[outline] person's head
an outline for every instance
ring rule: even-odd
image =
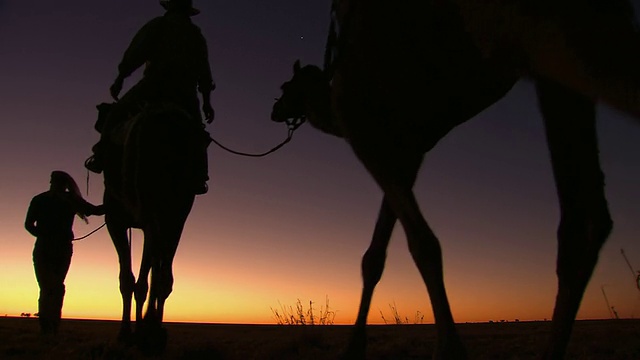
[[[54,191],[64,192],[71,191],[74,186],[77,188],[76,184],[72,177],[67,173],[63,171],[56,170],[51,173],[50,180],[50,189]]]
[[[57,170],[53,170],[50,176],[50,191],[55,192],[61,193],[68,192],[72,195],[79,199],[82,199],[82,195],[77,184],[73,178],[67,173],[63,171]],[[77,215],[86,222],[88,222],[87,218],[85,214],[79,212]]]
[[[193,0],[160,0],[160,5],[168,12],[183,13],[189,16],[194,16],[199,14],[201,11],[193,7]]]

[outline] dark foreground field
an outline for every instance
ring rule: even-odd
[[[119,324],[109,321],[63,320],[60,332],[56,338],[41,338],[38,333],[37,319],[0,317],[0,359],[279,359],[337,359],[346,342],[351,326],[299,326],[192,324],[170,323],[166,325],[169,333],[169,340],[165,353],[161,356],[144,357],[137,348],[120,344],[115,340]],[[536,359],[540,352],[549,326],[549,322],[490,323],[486,324],[460,324],[459,328],[472,359]],[[569,350],[569,359],[616,360],[640,360],[640,320],[608,320],[604,321],[577,321],[574,335]],[[434,344],[434,325],[385,325],[381,326],[370,326],[368,359],[428,359]]]

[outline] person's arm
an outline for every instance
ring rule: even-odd
[[[151,49],[154,35],[157,31],[160,24],[161,18],[155,18],[144,25],[135,35],[125,53],[118,67],[118,77],[125,78],[131,75],[136,70],[146,63],[148,59]]]
[[[202,96],[203,107],[202,107],[207,123],[211,123],[214,119],[215,113],[211,104],[210,96],[213,90],[215,90],[215,84],[212,78],[211,69],[208,57],[208,49],[205,38],[199,32],[200,38],[199,40],[200,44],[199,49],[200,47],[198,66],[198,89]]]
[[[94,206],[93,207],[91,216],[92,215],[105,215],[106,211],[105,208],[106,207],[102,204]]]
[[[162,18],[155,18],[144,25],[135,35],[125,52],[121,61],[118,66],[118,74],[110,90],[112,96],[116,101],[123,85],[124,79],[128,77],[134,72],[148,61],[153,42],[153,37],[157,30]]]
[[[76,212],[83,214],[87,216],[98,215],[104,215],[105,213],[105,208],[103,204],[99,205],[94,205],[83,199],[78,199],[78,205],[77,203],[78,211]]]
[[[37,220],[37,215],[36,217],[37,212],[36,210],[37,206],[34,200],[32,200],[30,204],[26,215],[25,224],[25,228],[29,233],[35,237],[39,236],[38,235]]]

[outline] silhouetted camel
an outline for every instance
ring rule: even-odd
[[[163,350],[166,343],[166,335],[161,327],[165,301],[172,291],[173,281],[172,264],[185,222],[191,210],[195,196],[190,186],[190,175],[194,166],[196,137],[203,131],[192,123],[184,111],[166,105],[144,110],[136,119],[121,125],[126,128],[115,132],[126,135],[114,139],[120,146],[111,146],[113,151],[107,155],[104,174],[105,182],[104,204],[107,208],[105,221],[118,254],[120,266],[120,290],[123,301],[123,312],[119,339],[128,340],[131,334],[131,315],[132,295],[135,294],[136,306],[136,334],[140,345],[150,350]],[[132,269],[130,244],[127,233],[128,228],[140,228],[144,233],[144,243],[139,275],[136,283]],[[146,312],[143,319],[141,311],[149,293]],[[149,272],[152,277],[149,288]]]
[[[604,176],[600,168],[595,123],[595,102],[602,100],[634,115],[640,115],[640,36],[636,29],[630,4],[623,0],[564,1],[528,0],[371,1],[334,1],[333,13],[338,38],[329,37],[326,72],[314,66],[302,67],[296,61],[293,79],[282,85],[283,95],[273,107],[272,119],[276,121],[304,117],[322,131],[344,137],[383,191],[384,196],[371,243],[362,260],[363,292],[353,335],[346,353],[346,358],[364,358],[366,345],[366,320],[374,288],[382,275],[388,243],[397,218],[406,232],[410,251],[428,289],[437,328],[435,359],[467,359],[466,351],[455,328],[443,281],[442,258],[439,242],[420,212],[412,188],[424,155],[453,128],[473,117],[503,97],[520,78],[527,77],[535,82],[546,132],[561,210],[558,238],[557,272],[559,283],[550,337],[544,359],[563,359],[581,299],[598,259],[599,251],[613,228],[604,191]]]

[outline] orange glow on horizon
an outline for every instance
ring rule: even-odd
[[[355,320],[361,290],[360,261],[370,236],[370,218],[354,230],[350,221],[338,222],[341,227],[315,225],[316,219],[276,227],[270,217],[246,219],[242,217],[244,203],[236,204],[237,208],[227,208],[205,213],[196,203],[177,252],[174,264],[174,287],[165,307],[165,320],[172,322],[275,324],[272,308],[280,310],[280,305],[294,306],[299,298],[307,310],[309,300],[314,301],[314,311],[318,313],[327,296],[337,324],[352,324]],[[478,237],[465,234],[466,227],[444,220],[438,221],[445,262],[445,280],[454,318],[458,323],[508,320],[542,320],[551,318],[556,288],[554,242],[550,239],[536,253],[525,249],[484,249],[485,239],[461,246],[461,239]],[[91,237],[75,243],[73,260],[67,279],[63,316],[69,318],[120,320],[122,310],[119,289],[117,255],[105,229]],[[391,305],[395,306],[400,316],[413,323],[417,312],[424,316],[423,323],[433,323],[433,317],[426,289],[409,253],[402,232],[396,230],[390,245],[384,274],[376,289],[368,320],[372,324],[381,324],[393,318]],[[21,219],[14,215],[0,220],[9,222],[0,240],[9,245],[3,248],[4,259],[0,264],[0,314],[17,315],[23,312],[36,313],[38,289],[33,270],[31,256],[34,239],[22,229]],[[623,318],[640,317],[640,300],[615,244],[604,249],[578,315],[578,319],[610,318],[600,287],[604,284],[611,303]],[[142,233],[134,230],[132,257],[136,274],[142,243]],[[76,221],[75,230],[77,235],[85,234],[101,224],[103,219],[95,218],[88,226]],[[512,238],[514,229],[489,234],[501,238]],[[323,242],[334,238],[341,240],[328,249]],[[540,235],[530,235],[532,244]],[[301,206],[299,212],[307,211],[307,205]],[[614,277],[610,274],[624,274],[629,276]],[[544,233],[553,233],[551,225]],[[249,219],[252,226],[242,226]],[[211,219],[218,219],[214,227]]]
[[[300,277],[291,274],[289,279],[252,278],[252,274],[239,272],[230,277],[232,269],[219,268],[212,274],[203,274],[187,262],[179,261],[180,266],[175,269],[174,291],[167,301],[165,320],[171,322],[265,324],[275,324],[272,308],[281,311],[280,305],[294,307],[299,298],[305,310],[313,299],[316,316],[325,304],[325,296],[329,296],[329,309],[336,311],[335,324],[353,324],[359,300],[360,282],[359,276],[352,276],[347,285],[340,285],[326,292],[319,292],[313,283],[300,285]],[[487,282],[476,288],[452,271],[448,280],[451,305],[457,322],[513,321],[517,318],[521,321],[550,319],[553,308],[555,281],[552,272],[542,277],[531,276],[526,282],[505,287],[499,282]],[[117,279],[117,265],[111,260],[84,259],[77,255],[66,281],[67,292],[62,317],[87,319],[120,320],[121,302]],[[369,324],[383,324],[382,315],[389,321],[393,320],[392,305],[401,317],[414,324],[417,312],[424,316],[423,323],[434,323],[426,290],[417,272],[404,273],[400,282],[392,282],[389,277],[397,278],[394,269],[389,269],[376,290],[369,317]],[[38,288],[30,265],[16,261],[5,265],[14,269],[12,280],[0,284],[5,290],[0,298],[0,313],[17,316],[22,312],[36,313]],[[577,319],[608,318],[599,287],[590,286]],[[609,293],[622,317],[639,316],[628,309],[639,309],[636,298],[627,295],[625,302],[620,301],[625,292],[615,286],[610,286]],[[539,290],[528,291],[532,286]]]

